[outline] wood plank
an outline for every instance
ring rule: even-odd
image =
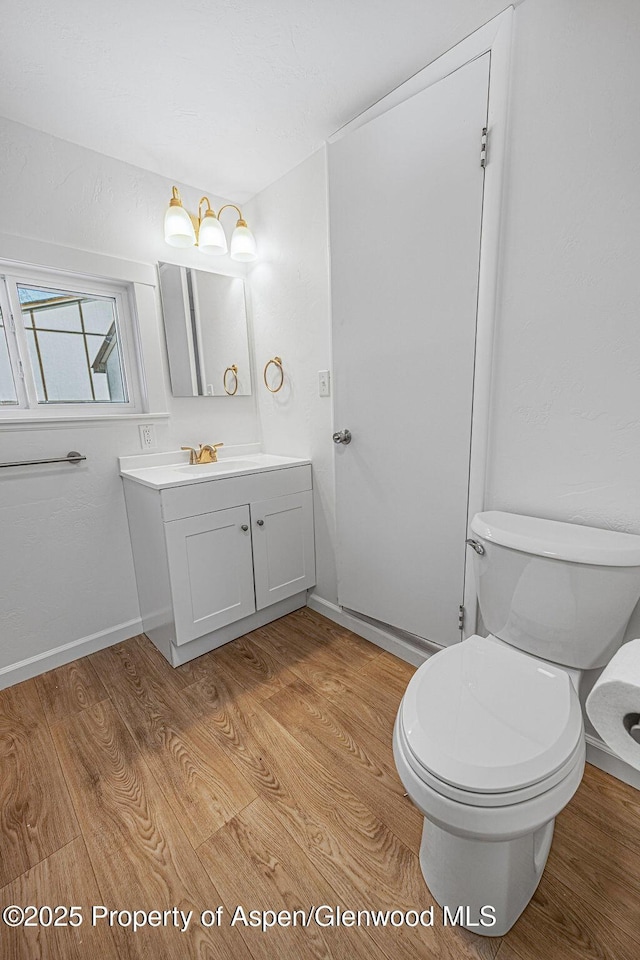
[[[276,681],[266,687],[267,696],[284,687],[295,678],[300,679],[344,709],[348,704],[354,716],[359,716],[366,728],[386,744],[390,743],[399,702],[415,668],[308,608],[302,609],[254,631],[240,639],[250,644],[251,656],[264,656],[273,674],[278,673],[274,661],[278,661],[288,672],[279,674],[281,682]],[[236,667],[235,650],[239,648],[239,641],[235,641],[176,669],[174,674],[180,688],[216,674],[216,656],[222,656],[222,663]],[[166,662],[147,638],[143,636],[138,641],[144,643],[146,652],[157,662]],[[256,692],[252,671],[248,664],[240,664],[246,687]]]
[[[30,680],[0,691],[0,831],[2,855],[0,859],[0,887],[8,883],[79,835],[79,828],[68,791],[46,722],[34,680]]]
[[[348,909],[422,909],[434,903],[419,870],[416,839],[402,822],[389,742],[398,704],[414,668],[308,612],[301,611],[174,671],[145,636],[0,693],[0,903],[104,903],[113,909],[228,908],[242,902],[247,907],[327,902]],[[140,931],[83,930],[82,941],[67,930],[0,930],[0,953],[9,960],[216,958],[260,959],[274,956],[359,957],[365,952],[389,960],[633,960],[640,955],[639,901],[640,897],[640,793],[588,764],[582,785],[557,822],[555,839],[541,884],[526,912],[505,938],[482,938],[461,929],[443,928],[437,908],[434,929],[306,929],[304,937],[287,927],[274,937],[243,928]],[[223,807],[217,805],[220,772],[228,790]]]
[[[531,956],[527,953],[524,955],[517,950],[515,946],[506,939],[503,939],[498,950],[495,960],[539,960],[540,955],[539,954],[534,957]]]
[[[309,848],[319,844],[323,856],[330,856],[348,841],[339,866],[358,876],[358,882],[368,894],[374,894],[396,878],[405,896],[424,894],[424,887],[414,856],[359,798],[353,795],[333,770],[328,770],[296,741],[278,722],[247,694],[241,699],[238,681],[226,671],[214,681],[203,680],[185,689],[184,694],[194,706],[199,705],[203,723],[209,723],[231,759],[237,763],[258,794],[271,801],[294,833],[295,838]],[[332,841],[325,844],[322,837],[331,834]]]
[[[231,670],[236,678],[251,694],[258,701],[266,700],[295,680],[295,676],[275,657],[268,652],[261,649],[253,640],[253,632],[217,649],[208,656],[207,666],[216,670],[219,665]]]
[[[360,909],[423,909],[433,903],[422,876],[417,858],[342,781],[335,769],[326,769],[310,752],[306,750],[255,700],[252,705],[250,696],[226,669],[222,669],[215,680],[204,679],[186,688],[183,694],[199,705],[204,722],[209,722],[231,757],[241,768],[260,796],[336,892],[340,903],[353,904]],[[483,944],[476,948],[475,939],[452,928],[426,931],[428,948],[425,952],[425,931],[403,927],[396,929],[377,929],[370,934],[387,956],[415,960],[417,952],[445,960],[476,960],[487,955]]]
[[[94,670],[89,657],[84,657],[43,674],[36,678],[37,687],[47,720],[51,723],[84,709],[94,703],[106,698],[108,694]]]
[[[617,929],[625,931],[629,938],[638,942],[638,955],[640,955],[640,878],[638,874],[638,852],[612,839],[609,833],[575,815],[570,804],[557,818],[552,848],[545,870],[553,875],[567,887],[577,891],[587,910],[603,913]]]
[[[75,803],[87,848],[104,903],[111,908],[161,910],[177,907],[185,911],[193,910],[196,915],[220,902],[219,894],[207,875],[142,758],[139,751],[112,703],[104,701],[55,725],[52,732]],[[251,960],[242,940],[227,928],[206,930],[198,923],[192,923],[184,934],[176,927],[138,930],[134,935],[126,930],[115,930],[119,958],[171,958],[198,957]]]
[[[340,778],[409,849],[418,854],[421,840],[423,817],[405,793],[395,767],[390,744],[385,747],[367,733],[361,722],[347,714],[312,690],[300,680],[263,704],[264,708],[306,749],[328,769],[338,769]]]
[[[144,652],[146,656],[153,664],[158,672],[162,675],[167,688],[178,692],[194,680],[190,673],[191,663],[197,663],[197,660],[174,669],[148,637],[144,633],[132,638],[138,646]]]
[[[91,908],[101,902],[101,897],[83,840],[80,836],[45,859],[0,890],[0,907],[15,904],[23,907],[29,904],[40,906],[80,906],[82,921],[81,926],[21,927],[11,928],[4,924],[1,937],[3,956],[11,960],[85,960],[98,957],[102,960],[119,960],[115,941],[108,926],[93,927],[91,923]],[[59,912],[56,918],[63,920]]]
[[[293,613],[287,621],[287,628],[295,627],[320,640],[328,641],[331,646],[337,645],[345,647],[353,651],[357,650],[361,660],[368,659],[372,660],[381,654],[381,648],[353,632],[308,607],[303,607]]]
[[[550,960],[637,960],[639,953],[638,943],[617,928],[615,918],[596,910],[582,898],[582,888],[571,881],[571,887],[561,883],[551,871],[545,871],[539,886],[532,900],[513,928],[504,936],[504,949],[498,951],[498,960],[506,960],[514,954],[523,960],[536,960],[540,957]]]
[[[254,642],[280,659],[296,677],[338,706],[361,718],[361,724],[384,744],[391,743],[393,727],[401,696],[381,683],[380,672],[371,676],[371,671],[379,657],[360,666],[353,667],[335,657],[332,649],[316,646],[306,637],[306,645],[302,645],[298,637],[293,643],[287,645],[281,635],[265,630],[254,631],[251,635]]]
[[[307,911],[313,906],[336,904],[336,893],[285,829],[266,802],[258,799],[198,849],[198,853],[210,876],[216,883],[229,912],[238,904],[251,904],[252,909],[269,910]],[[265,934],[260,929],[238,927],[255,960],[270,960],[274,957],[331,958],[384,960],[385,956],[367,934],[366,930],[346,927],[326,928],[312,923],[308,926],[275,927]]]
[[[357,671],[380,656],[380,649],[327,620],[327,627],[320,628],[315,620],[296,615],[301,611],[295,613],[266,625],[256,632],[261,636],[268,637],[276,648],[286,655],[293,649],[297,651],[301,658],[322,665],[336,673],[343,667],[350,671]]]
[[[640,791],[620,781],[587,762],[585,769],[585,774],[578,790],[569,804],[572,813],[583,818],[586,822],[604,831],[615,841],[637,852],[640,833]]]
[[[255,798],[256,794],[216,742],[200,724],[198,712],[169,684],[172,667],[167,663],[158,666],[147,658],[145,648],[135,639],[92,654],[92,661],[103,680],[118,711],[192,845],[197,846]]]
[[[386,652],[383,653],[364,668],[367,677],[378,683],[383,688],[393,692],[397,698],[401,699],[410,680],[418,668]]]

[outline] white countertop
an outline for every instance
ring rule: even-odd
[[[289,468],[309,464],[311,460],[260,453],[252,453],[221,457],[216,463],[190,465],[188,452],[179,452],[119,458],[120,475],[124,478],[158,490],[208,481]]]

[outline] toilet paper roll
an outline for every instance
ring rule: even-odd
[[[586,702],[586,711],[596,730],[608,746],[621,758],[636,768],[640,769],[640,698],[640,638],[623,645],[613,657],[590,692]]]

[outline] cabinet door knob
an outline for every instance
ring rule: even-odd
[[[264,525],[264,521],[263,519],[260,519],[256,521],[259,526],[263,526]]]
[[[247,532],[249,528],[247,524],[243,524],[241,525],[241,529],[243,532]]]

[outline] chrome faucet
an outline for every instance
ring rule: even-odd
[[[217,452],[218,448],[224,445],[223,443],[218,443],[214,444],[199,444],[199,450],[186,446],[181,447],[182,450],[188,450],[190,454],[189,462],[191,465],[217,462],[218,457]]]

